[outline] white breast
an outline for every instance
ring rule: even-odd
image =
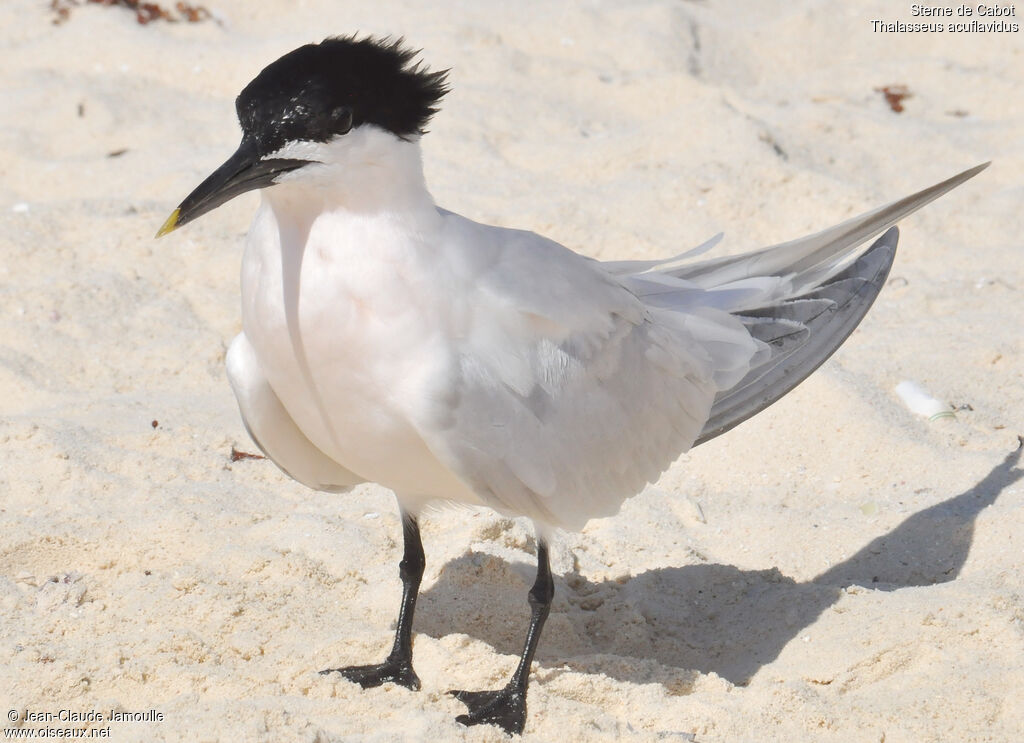
[[[270,384],[301,431],[324,453],[359,476],[409,496],[450,498],[467,502],[479,502],[472,492],[435,458],[416,431],[412,421],[442,393],[452,360],[446,355],[447,309],[438,306],[439,291],[424,291],[431,274],[429,237],[432,223],[440,220],[433,208],[416,221],[421,229],[411,234],[405,224],[392,215],[361,216],[342,212],[306,213],[296,209],[282,210],[265,200],[251,230],[242,268],[242,324]]]

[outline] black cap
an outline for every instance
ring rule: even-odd
[[[318,44],[309,44],[290,52],[268,66],[242,90],[235,103],[244,137],[253,140],[261,156],[274,152],[290,141],[308,141],[325,142],[361,124],[373,124],[404,139],[422,134],[447,89],[445,78],[448,71],[431,72],[413,60],[419,51],[403,47],[403,40],[347,37],[329,38]]]

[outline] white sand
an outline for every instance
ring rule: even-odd
[[[80,7],[59,27],[41,0],[0,3],[0,623],[0,705],[18,711],[157,710],[163,721],[109,723],[113,740],[295,741],[502,740],[497,728],[464,729],[452,721],[464,708],[444,691],[500,685],[515,663],[525,629],[534,544],[528,525],[485,514],[443,513],[423,519],[428,565],[414,643],[423,692],[386,688],[366,692],[316,670],[384,656],[398,602],[400,533],[391,494],[371,486],[343,498],[307,492],[264,461],[229,462],[232,446],[253,452],[223,374],[224,346],[239,329],[237,274],[242,238],[258,198],[249,194],[158,243],[151,237],[168,213],[238,143],[232,98],[263,65],[299,44],[354,30],[407,35],[434,67],[451,67],[454,88],[424,144],[427,174],[439,203],[475,218],[540,231],[594,257],[641,258],[676,252],[724,229],[728,251],[801,236],[992,158],[990,170],[905,222],[893,278],[859,331],[813,378],[757,419],[680,459],[657,486],[554,547],[557,598],[538,653],[524,741],[1013,741],[1024,735],[1024,487],[1010,457],[1024,428],[1024,184],[1024,35],[872,34],[870,19],[911,22],[909,2],[738,2],[441,3],[213,0],[223,23],[139,26],[122,8]],[[906,378],[964,409],[953,420],[930,423],[904,408],[892,388]],[[896,115],[874,88],[904,83],[914,95]]]

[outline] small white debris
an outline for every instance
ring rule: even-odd
[[[30,208],[29,204],[25,202],[19,202],[12,205],[11,210],[15,213],[25,213],[29,212]]]
[[[931,396],[919,385],[913,381],[905,380],[897,385],[895,389],[897,394],[907,407],[913,412],[934,421],[943,418],[951,418],[955,416],[949,405]]]

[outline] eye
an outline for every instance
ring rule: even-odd
[[[332,129],[335,134],[345,134],[351,130],[353,125],[353,110],[348,106],[338,106],[331,111],[330,116],[332,123]]]

